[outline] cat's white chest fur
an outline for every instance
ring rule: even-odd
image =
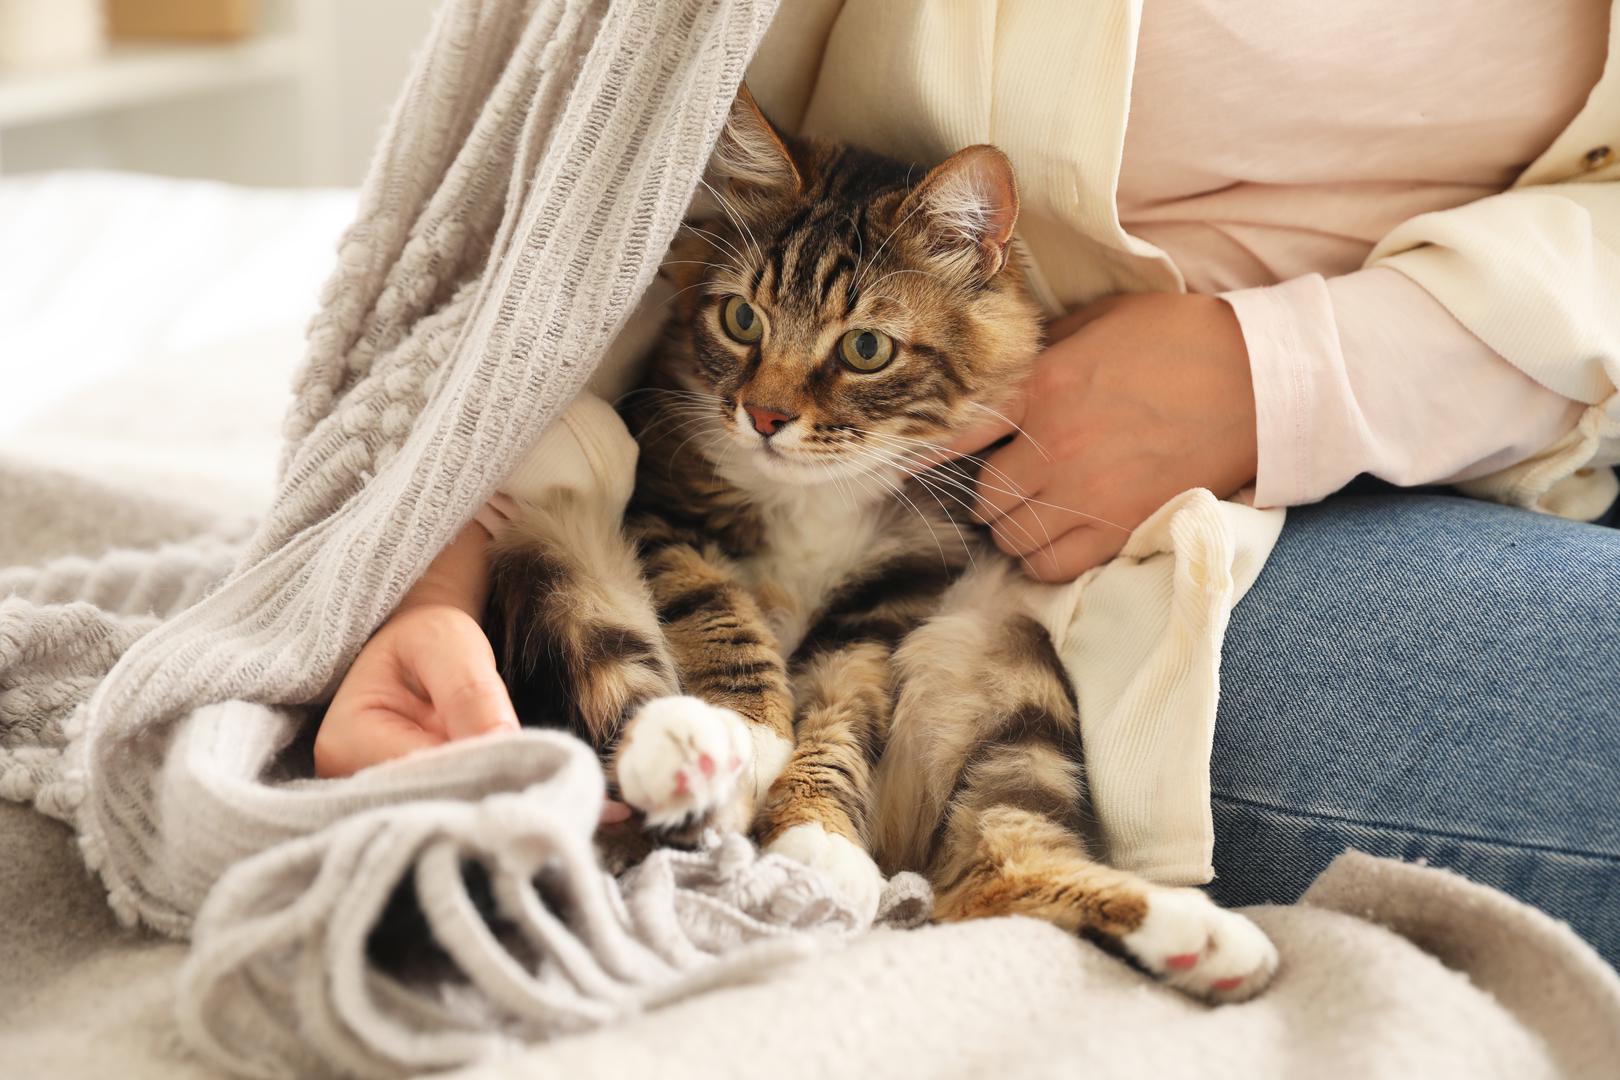
[[[785,654],[792,654],[808,630],[811,620],[830,594],[856,570],[887,554],[879,550],[896,544],[885,527],[886,507],[883,503],[860,499],[843,488],[825,484],[777,491],[761,508],[767,530],[764,547],[742,565],[746,581],[761,600],[766,616]]]

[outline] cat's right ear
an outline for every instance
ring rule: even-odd
[[[900,223],[913,222],[911,228],[922,234],[941,272],[984,286],[1006,263],[1019,208],[1019,198],[1010,160],[998,149],[988,145],[975,145],[960,151],[932,170],[901,204],[898,213]]]
[[[726,124],[717,143],[712,161],[713,172],[740,194],[796,194],[802,189],[802,177],[790,151],[782,137],[763,114],[749,90],[744,84],[739,89]]]

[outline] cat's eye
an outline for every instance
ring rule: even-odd
[[[761,338],[763,331],[763,323],[759,314],[750,303],[740,296],[731,296],[725,300],[722,310],[722,324],[727,334],[737,342],[745,344],[752,344]]]
[[[893,358],[895,351],[894,342],[889,336],[878,331],[858,329],[845,334],[839,344],[840,359],[848,368],[861,373],[873,373],[887,366]]]

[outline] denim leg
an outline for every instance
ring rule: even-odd
[[[1345,495],[1292,512],[1278,546],[1252,590],[1235,609],[1225,644],[1212,773],[1216,842],[1214,895],[1226,904],[1291,901],[1345,847],[1447,867],[1513,894],[1571,923],[1612,963],[1620,965],[1620,532],[1444,494]]]

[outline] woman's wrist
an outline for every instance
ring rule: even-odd
[[[461,610],[476,620],[481,619],[488,594],[488,546],[492,538],[488,530],[476,520],[468,523],[449,545],[436,557],[427,570],[401,601],[395,613],[426,606],[446,606]]]

